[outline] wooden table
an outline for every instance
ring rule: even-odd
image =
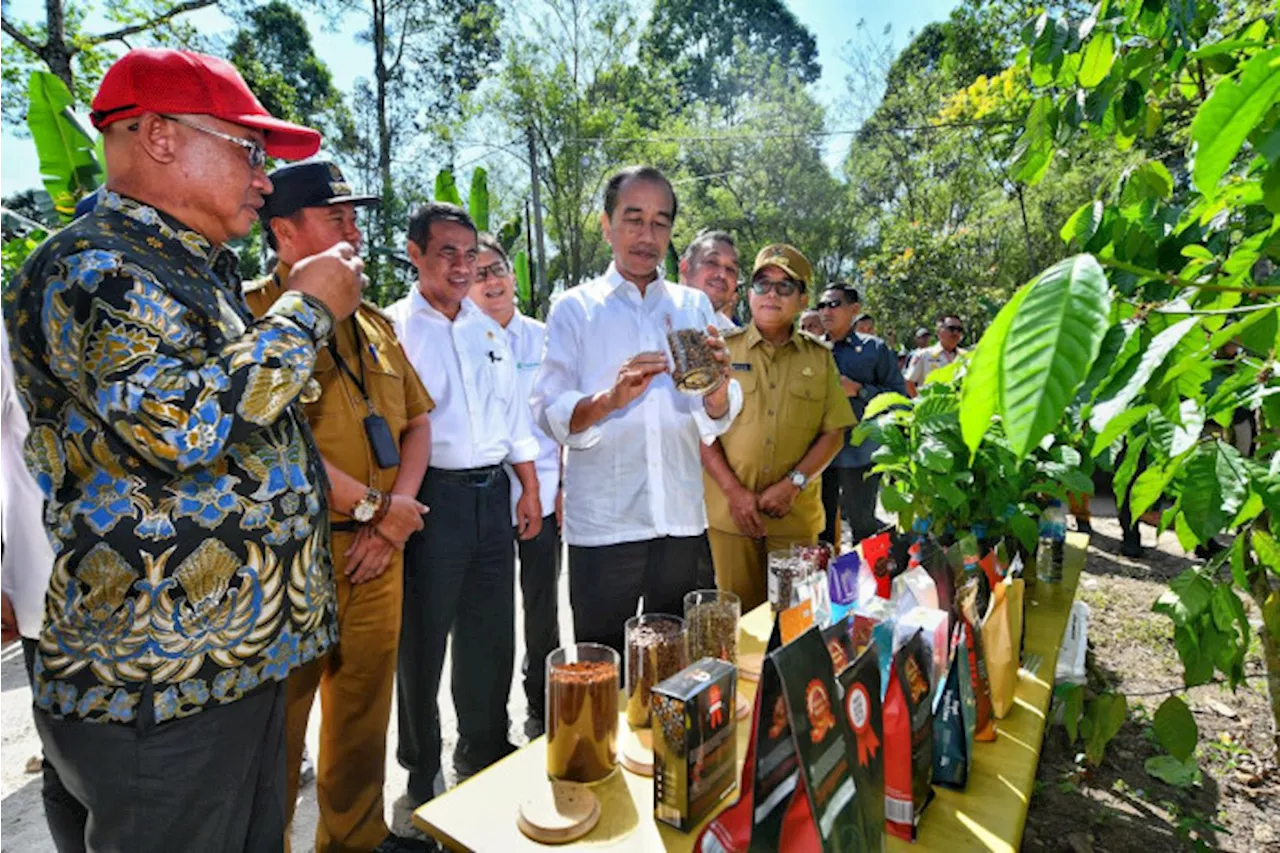
[[[998,724],[999,736],[994,743],[976,743],[967,791],[951,791],[935,785],[936,797],[923,815],[916,845],[887,837],[886,850],[969,850],[1016,851],[1020,846],[1051,698],[1058,652],[1084,560],[1088,538],[1082,534],[1068,534],[1063,582],[1053,585],[1038,583],[1027,611],[1024,663],[1035,670],[1020,670],[1014,709]],[[503,853],[549,849],[525,837],[516,826],[516,807],[528,789],[546,783],[545,738],[539,738],[456,787],[418,808],[413,817],[415,825],[453,850]],[[602,813],[598,826],[570,847],[626,851],[690,851],[702,825],[686,834],[653,820],[653,780],[621,768],[594,789],[601,801]],[[740,653],[763,653],[771,627],[771,615],[766,603],[741,619]],[[738,724],[738,759],[740,772],[750,728],[750,718]],[[754,702],[756,683],[739,679],[739,691]]]

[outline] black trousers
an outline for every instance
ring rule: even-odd
[[[522,666],[524,692],[528,703],[530,717],[544,721],[545,709],[545,659],[560,643],[558,612],[558,583],[560,572],[561,541],[556,518],[553,513],[544,517],[540,534],[531,540],[517,541],[520,564],[520,583],[523,603],[524,633],[526,652]]]
[[[841,531],[839,525],[840,518],[839,509],[840,482],[838,469],[829,466],[822,475],[821,488],[821,495],[825,518],[825,528],[819,535],[819,540],[835,546],[840,544]]]
[[[839,505],[842,514],[851,527],[852,540],[855,545],[863,539],[876,533],[883,525],[876,516],[876,506],[881,476],[879,474],[869,475],[870,467],[838,468],[840,490]]]
[[[625,620],[636,614],[639,600],[644,598],[644,612],[683,615],[683,597],[687,592],[702,588],[716,588],[708,538],[703,534],[695,537],[670,537],[593,547],[569,547],[570,595],[577,641],[605,644],[623,654]]]
[[[398,760],[409,772],[407,792],[417,805],[433,798],[441,765],[441,738],[438,698],[447,640],[452,635],[452,691],[460,735],[455,756],[473,768],[483,767],[509,752],[507,702],[514,666],[514,553],[508,475],[499,467],[482,474],[428,469],[418,499],[430,508],[423,530],[411,536],[405,548],[404,594],[397,674]]]
[[[53,769],[57,787],[51,790],[49,771],[44,776],[46,816],[58,852],[87,851],[94,853],[169,853],[173,851],[271,853],[283,850],[285,827],[285,683],[271,682],[243,699],[160,725],[154,723],[151,691],[143,692],[136,725],[57,720],[41,710],[33,712],[47,762]]]

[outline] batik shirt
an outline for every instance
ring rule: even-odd
[[[49,239],[32,255],[5,293],[4,309],[20,396],[31,423],[24,458],[45,496],[44,520],[55,556],[34,674],[35,705],[55,717],[97,722],[134,723],[146,682],[151,682],[155,720],[160,723],[232,702],[325,652],[337,640],[326,500],[326,479],[296,400],[310,379],[317,350],[332,332],[333,318],[321,302],[297,292],[285,293],[262,319],[254,321],[241,300],[236,256],[152,208],[104,191],[95,210]]]

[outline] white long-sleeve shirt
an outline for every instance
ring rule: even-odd
[[[643,351],[666,351],[667,328],[704,328],[716,322],[708,297],[696,290],[661,280],[648,285],[644,296],[611,265],[604,276],[568,291],[553,307],[548,318],[546,354],[534,384],[533,415],[554,439],[567,446],[564,480],[564,537],[569,545],[592,547],[669,536],[696,536],[706,531],[706,519],[699,441],[710,442],[727,430],[742,407],[742,391],[735,379],[729,386],[730,411],[715,421],[706,414],[703,399],[678,392],[669,374],[658,375],[640,397],[581,432],[570,434],[570,423],[575,406],[583,399],[613,387],[623,362]]]
[[[545,323],[523,315],[517,310],[505,329],[515,360],[520,398],[528,405],[532,397],[534,381],[544,356],[546,329]],[[559,443],[534,421],[532,430],[539,447],[535,468],[538,477],[541,506],[544,517],[553,514],[556,494],[560,484],[560,458],[562,449]],[[520,482],[513,476],[511,481],[513,525],[516,523],[515,508],[523,489]]]
[[[0,324],[0,392],[2,396],[2,422],[0,426],[0,516],[3,532],[3,564],[0,568],[0,582],[14,609],[20,634],[28,639],[38,639],[42,628],[45,600],[54,557],[42,520],[45,497],[26,467],[23,456],[23,444],[29,430],[28,420],[17,396],[7,334]]]
[[[528,400],[519,392],[515,359],[503,329],[466,297],[453,321],[433,307],[415,287],[409,295],[387,308],[408,358],[436,405],[430,414],[432,430],[431,467],[450,470],[462,470],[536,460],[539,446],[533,435]]]

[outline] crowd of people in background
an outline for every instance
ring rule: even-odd
[[[229,64],[197,53],[147,49],[130,51],[108,71],[93,102],[93,123],[102,132],[109,179],[86,213],[35,252],[6,292],[4,307],[5,628],[22,637],[42,745],[45,813],[58,850],[280,850],[294,812],[310,710],[320,698],[316,850],[422,850],[427,840],[392,835],[384,819],[385,760],[394,689],[398,719],[397,758],[409,774],[399,805],[412,809],[444,791],[446,762],[464,779],[511,753],[507,700],[516,666],[516,586],[523,606],[526,737],[543,732],[545,656],[562,642],[556,601],[565,551],[574,637],[621,648],[624,621],[638,610],[679,613],[685,592],[714,586],[739,594],[744,610],[764,601],[767,551],[824,540],[839,547],[844,519],[855,541],[879,529],[872,443],[850,446],[848,433],[877,394],[917,394],[931,372],[956,360],[966,327],[951,313],[916,331],[909,357],[885,344],[855,285],[819,280],[801,248],[773,242],[746,264],[731,234],[708,226],[683,251],[677,283],[662,274],[679,208],[674,186],[653,167],[621,168],[605,184],[600,226],[613,254],[606,272],[555,300],[545,324],[520,312],[508,250],[455,205],[429,202],[408,215],[406,251],[418,278],[407,296],[384,310],[363,300],[359,209],[380,200],[354,191],[338,164],[318,158],[319,133],[269,116]],[[675,386],[666,339],[672,328],[704,331],[719,379],[708,394],[693,397]],[[229,242],[243,236],[259,221],[278,259],[269,276],[242,286]],[[458,746],[444,757],[438,697],[450,638]],[[303,162],[266,172],[267,156]]]

